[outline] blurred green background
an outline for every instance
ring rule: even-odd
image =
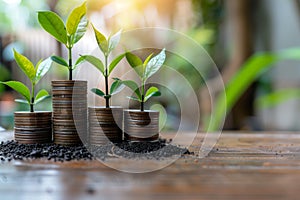
[[[226,85],[226,96],[222,91],[222,87],[217,80],[217,74],[210,65],[201,66],[201,76],[191,64],[179,56],[170,56],[166,64],[171,65],[187,79],[192,86],[200,103],[201,119],[199,123],[202,130],[208,129],[207,122],[212,119],[211,131],[221,128],[223,116],[227,116],[224,129],[229,130],[248,130],[252,131],[269,130],[280,130],[295,131],[300,130],[299,116],[300,106],[300,92],[298,88],[300,84],[300,1],[294,0],[162,0],[88,0],[88,16],[90,21],[106,33],[114,32],[121,28],[125,31],[136,28],[151,27],[169,28],[184,33],[203,46],[212,58],[221,72],[223,80]],[[37,1],[21,0],[0,0],[0,81],[12,79],[28,82],[23,74],[19,71],[12,57],[12,48],[15,48],[35,62],[54,54],[65,56],[67,51],[39,27],[36,16],[38,10],[51,10],[57,12],[65,18],[74,6],[80,4],[83,0],[41,0]],[[0,85],[0,126],[10,129],[13,127],[13,111],[18,110],[27,110],[13,101],[18,94]],[[167,95],[157,103],[163,104],[165,115],[162,120],[166,122],[165,128],[171,130],[175,123],[180,117],[177,99],[165,89]],[[84,39],[75,47],[74,56],[88,53],[96,47],[92,32],[90,29]],[[45,77],[40,86],[50,91],[51,87],[50,81],[54,79],[64,79],[68,73],[61,67],[53,66],[50,73]],[[43,104],[38,108],[44,110],[51,110],[51,100]],[[210,101],[207,85],[213,88],[213,102]],[[192,49],[183,49],[188,53]]]

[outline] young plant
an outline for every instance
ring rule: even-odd
[[[38,12],[38,21],[45,31],[46,31],[51,35],[58,41],[65,45],[68,50],[68,62],[64,59],[58,56],[51,56],[51,60],[63,66],[68,68],[69,72],[69,80],[72,80],[72,71],[83,61],[80,57],[73,66],[72,53],[72,49],[75,44],[83,37],[87,29],[88,23],[86,16],[86,2],[85,2],[79,6],[72,10],[69,16],[65,25],[63,21],[56,13],[49,11],[42,11]]]
[[[30,106],[30,112],[34,112],[34,105],[39,103],[45,99],[49,97],[50,97],[48,92],[44,89],[40,90],[35,96],[35,87],[36,85],[39,81],[49,70],[51,65],[51,61],[49,58],[43,61],[41,60],[37,63],[35,67],[34,66],[30,60],[16,51],[14,49],[14,56],[17,63],[20,68],[29,79],[31,83],[31,90],[21,82],[15,81],[0,82],[1,83],[6,85],[10,87],[22,95],[25,99],[26,100],[20,99],[16,99],[17,102],[29,104]]]
[[[148,78],[149,78],[159,70],[165,61],[166,57],[165,50],[164,48],[158,55],[152,58],[151,58],[153,54],[149,55],[145,60],[144,62],[137,56],[128,51],[126,54],[126,58],[131,67],[133,68],[139,77],[141,81],[141,86],[139,87],[137,83],[131,80],[128,80],[122,81],[118,79],[114,79],[117,81],[117,80],[128,87],[134,92],[135,96],[130,96],[129,98],[136,101],[140,102],[140,110],[144,112],[144,103],[152,97],[155,96],[160,96],[161,94],[158,88],[151,86],[146,92],[145,87],[145,85]]]
[[[102,97],[106,100],[106,108],[109,108],[109,101],[112,95],[116,94],[122,90],[123,86],[120,81],[118,79],[113,82],[111,86],[109,92],[109,77],[112,72],[116,67],[120,61],[124,58],[125,54],[121,54],[114,58],[112,62],[108,64],[108,59],[113,49],[114,50],[118,44],[120,40],[121,35],[121,31],[120,31],[113,35],[107,38],[93,26],[94,31],[97,43],[99,47],[99,48],[103,54],[105,59],[104,63],[99,59],[98,58],[91,55],[85,55],[81,56],[81,58],[92,64],[94,66],[101,72],[105,79],[105,92],[104,92],[97,88],[93,88],[91,91],[98,95]]]

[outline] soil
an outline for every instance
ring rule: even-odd
[[[99,146],[93,146],[89,147],[90,151],[88,151],[86,147],[82,145],[70,146],[64,146],[52,143],[48,144],[20,144],[14,140],[2,142],[0,144],[0,161],[5,162],[5,161],[20,160],[32,159],[45,158],[49,160],[64,162],[64,161],[81,160],[92,160],[96,158],[103,160],[112,157],[121,157],[131,159],[153,159],[160,160],[168,157],[177,156],[181,156],[187,154],[194,154],[188,150],[188,149],[173,145],[163,139],[160,139],[156,142],[123,142],[116,144],[109,143],[105,145]],[[90,153],[92,151],[93,155]]]

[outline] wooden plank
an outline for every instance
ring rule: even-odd
[[[211,153],[203,159],[198,159],[196,155],[184,156],[171,165],[158,171],[144,174],[133,174],[120,172],[109,168],[97,161],[81,161],[61,163],[57,163],[41,160],[6,163],[0,164],[0,189],[1,199],[15,199],[19,197],[34,199],[44,199],[43,197],[58,199],[183,199],[281,199],[298,199],[300,194],[300,150],[300,134],[292,133],[223,133]],[[204,134],[197,136],[190,149],[195,151],[199,150]],[[121,161],[115,158],[108,161],[112,163],[126,164],[131,161]],[[8,138],[5,134],[0,134],[0,138]],[[144,165],[148,164],[145,160]]]

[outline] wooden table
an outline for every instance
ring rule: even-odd
[[[0,199],[53,199],[171,199],[239,199],[269,199],[273,200],[282,199],[300,199],[300,134],[292,133],[223,133],[215,147],[206,158],[198,159],[196,155],[181,158],[171,165],[155,172],[138,174],[120,172],[105,166],[98,161],[82,161],[58,163],[40,160],[21,162],[4,163],[0,164]],[[199,150],[203,135],[199,135],[190,150]],[[0,139],[8,139],[11,134],[1,132]],[[115,159],[111,161],[122,165],[122,161]]]

